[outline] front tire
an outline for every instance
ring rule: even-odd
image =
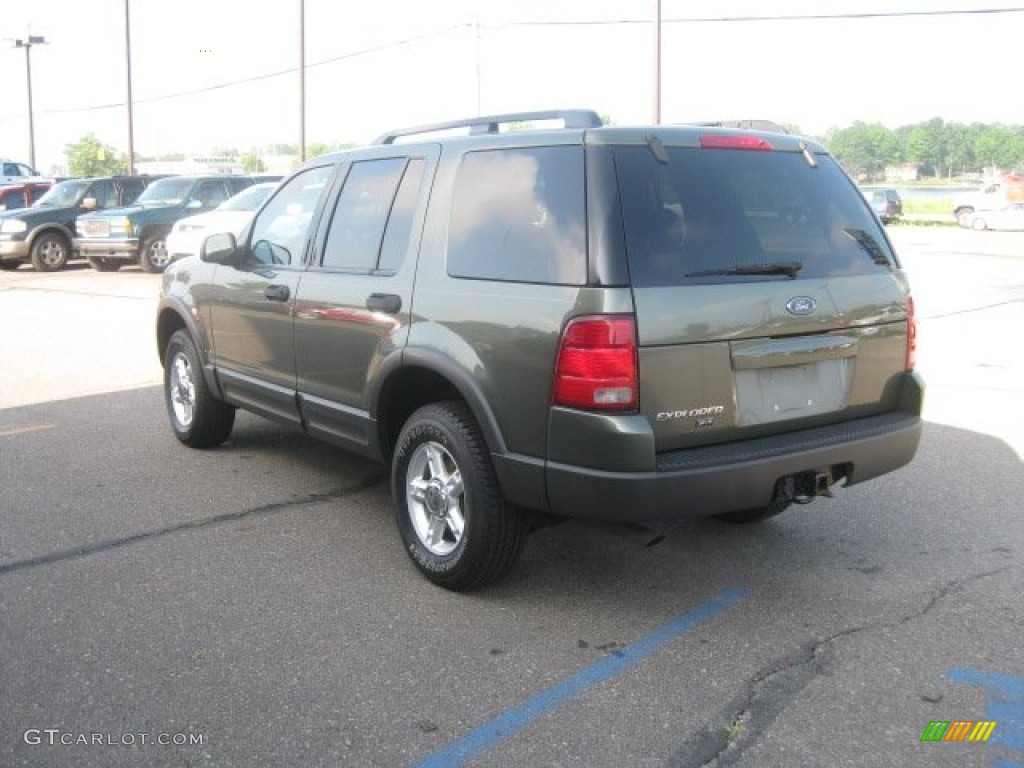
[[[35,270],[42,272],[55,271],[61,269],[67,264],[70,245],[63,236],[52,232],[47,232],[38,236],[32,246],[30,257]]]
[[[408,555],[426,579],[446,589],[461,591],[482,587],[502,577],[519,559],[525,542],[527,529],[523,513],[503,498],[485,441],[469,409],[464,403],[451,401],[432,404],[417,410],[402,427],[392,463],[392,486],[399,532]]]
[[[145,272],[152,273],[162,273],[170,262],[170,256],[166,244],[166,234],[160,234],[145,238],[143,242],[140,254],[140,265]]]
[[[194,343],[189,333],[183,329],[173,334],[166,348],[164,358],[164,385],[165,401],[172,428],[176,436],[181,442],[194,448],[208,448],[217,446],[224,442],[231,433],[235,417],[235,409],[214,397],[207,386],[203,375],[201,363]]]

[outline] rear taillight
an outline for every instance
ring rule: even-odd
[[[907,321],[907,342],[905,362],[905,368],[908,372],[914,370],[916,361],[916,336],[917,334],[915,310],[913,298],[908,296],[906,305]]]
[[[761,137],[749,135],[705,134],[700,136],[700,147],[708,149],[730,149],[764,151],[773,151],[774,147],[771,143]]]
[[[573,319],[563,331],[558,351],[553,390],[554,405],[597,411],[628,411],[636,409],[638,401],[638,387],[635,319],[628,316],[587,316]]]

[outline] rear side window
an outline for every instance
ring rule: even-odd
[[[583,284],[586,272],[586,238],[584,194],[583,149],[579,145],[478,151],[466,153],[458,171],[452,205],[448,239],[448,273],[456,277],[538,283]]]
[[[321,263],[322,267],[363,271],[376,270],[385,237],[385,229],[408,163],[407,158],[400,157],[358,162],[354,163],[348,173],[333,214]],[[404,240],[408,244],[408,232]]]
[[[667,148],[667,162],[661,162],[647,146],[615,147],[631,277],[637,286],[678,285],[784,279],[787,273],[800,279],[867,274],[895,263],[894,255],[864,199],[830,157],[818,156],[815,168],[798,152]],[[743,274],[776,267],[777,274]]]

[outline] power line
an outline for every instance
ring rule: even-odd
[[[735,22],[851,20],[887,18],[935,17],[973,15],[987,15],[1024,12],[1024,6],[1003,8],[942,10],[928,11],[899,11],[815,14],[774,15],[677,18],[662,18],[662,24],[689,24]],[[589,26],[639,24],[651,24],[651,18],[631,19],[543,21],[530,21],[508,22],[498,27],[581,26]]]
[[[306,70],[395,48],[401,47],[435,37],[440,37],[474,26],[468,23],[462,23],[419,35],[366,48],[313,62],[306,64]],[[134,99],[133,104],[142,104],[167,100],[209,92],[294,74],[300,70],[297,66],[290,68],[188,90],[143,98]],[[94,111],[125,107],[125,100],[106,104],[45,110],[42,114],[50,115]]]
[[[894,11],[821,14],[761,15],[718,17],[662,18],[662,24],[695,24],[718,23],[857,20],[895,18],[975,16],[1024,13],[1024,6],[1016,7],[919,11]],[[309,63],[305,66],[310,69],[391,49],[477,27],[475,23],[465,22],[426,33],[370,47]],[[133,104],[151,103],[205,93],[294,74],[298,71],[298,66],[286,69],[178,92],[136,99]],[[542,21],[512,21],[482,28],[492,31],[513,28],[609,26],[643,24],[651,24],[651,18],[635,19]],[[97,111],[125,107],[125,100],[106,104],[45,110],[41,114],[52,115]],[[0,118],[0,122],[23,118],[13,115]]]

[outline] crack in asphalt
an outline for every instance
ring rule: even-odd
[[[180,523],[115,539],[101,541],[84,546],[55,551],[41,556],[0,564],[0,576],[31,568],[90,556],[153,540],[165,536],[186,531],[202,529],[253,517],[262,516],[302,506],[354,496],[379,484],[387,478],[385,474],[378,473],[367,476],[350,486],[332,491],[310,494],[302,499],[276,502],[238,511]]]
[[[809,683],[822,671],[835,651],[835,642],[864,631],[898,627],[927,615],[940,601],[974,581],[998,574],[1010,566],[967,576],[944,584],[933,590],[929,599],[923,607],[896,619],[881,620],[841,630],[827,637],[806,642],[794,651],[769,663],[748,680],[743,693],[730,702],[718,716],[714,725],[710,725],[692,735],[666,762],[666,768],[708,768],[713,765],[722,768],[735,765],[748,747],[755,743],[774,721]]]

